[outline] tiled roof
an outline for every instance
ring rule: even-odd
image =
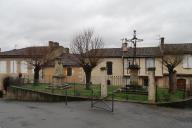
[[[64,53],[58,58],[60,58],[63,64],[63,66],[79,66],[79,63],[78,65],[76,55],[68,53]],[[47,66],[54,66],[55,65],[55,61],[50,61],[52,62],[49,62]]]
[[[78,62],[77,64],[77,59],[75,55],[66,53],[65,53],[60,57],[63,59],[61,59],[63,63],[64,66],[79,66]]]
[[[137,48],[136,51],[136,56],[139,57],[157,57],[161,56],[161,52],[159,47],[139,47],[141,48]],[[133,55],[134,49],[132,48],[128,48],[128,52],[124,52],[124,56],[127,57],[132,57]]]
[[[123,56],[126,57],[132,57],[133,55],[133,48],[128,48],[128,52],[124,52],[123,53],[122,48],[102,48],[104,49],[99,49],[98,55],[99,57],[114,58],[118,58]],[[164,54],[192,54],[192,43],[184,43],[182,44],[164,44]],[[138,47],[136,50],[136,56],[139,57],[161,57],[162,55],[160,48],[161,47]]]
[[[30,57],[31,51],[34,55],[41,56],[45,54],[49,48],[48,46],[40,46],[38,47],[30,47],[19,49],[9,50],[11,51],[0,52],[0,56],[1,58],[16,57]],[[97,57],[108,58],[121,58],[122,56],[127,57],[132,57],[133,55],[133,48],[128,48],[128,52],[124,52],[123,53],[122,48],[105,48],[101,49],[97,49],[98,51]],[[164,44],[164,54],[192,54],[192,43],[184,43],[182,44]],[[137,53],[137,57],[159,57],[162,55],[161,52],[160,47],[138,47],[136,53]],[[78,65],[73,54],[63,54],[62,57],[64,65]]]
[[[115,58],[117,58],[122,57],[122,53],[121,48],[104,48],[102,49],[97,49],[97,54],[98,52],[97,56],[100,57]]]
[[[46,53],[48,51],[49,47],[47,46],[40,46],[38,47],[30,47],[19,49],[9,50],[11,51],[0,52],[0,56],[3,57],[27,57],[31,55],[40,56],[44,55],[44,53]]]
[[[118,58],[123,56],[126,57],[132,57],[133,55],[133,48],[128,48],[128,52],[124,52],[123,53],[122,48],[102,48],[104,49],[99,49],[98,54],[99,57],[114,58]],[[161,53],[159,47],[144,47],[140,48],[137,48],[136,52],[138,57],[152,57],[161,56]]]
[[[192,43],[184,43],[182,44],[164,44],[164,54],[192,54]]]

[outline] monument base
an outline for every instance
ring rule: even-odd
[[[134,65],[130,65],[129,70],[130,68],[130,85],[137,86],[138,86],[138,78],[139,80],[138,73],[139,69],[140,69],[138,65],[136,64],[132,64]]]
[[[64,76],[53,76],[52,78],[53,80],[52,85],[55,86],[62,86],[62,85],[64,82]]]

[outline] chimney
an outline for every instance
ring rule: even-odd
[[[64,52],[67,53],[69,53],[69,48],[64,48]]]
[[[49,47],[58,47],[59,45],[59,43],[58,42],[50,41],[49,42]]]
[[[160,40],[160,48],[161,52],[164,52],[164,37],[161,37]]]
[[[161,45],[164,45],[164,37],[162,37],[160,38],[161,42]]]
[[[128,51],[128,47],[127,40],[126,38],[125,41],[122,42],[122,50],[123,52],[127,52]]]
[[[53,41],[49,41],[49,47],[53,47],[54,43],[53,45],[54,42]]]
[[[59,43],[57,42],[55,42],[55,46],[58,47],[59,47]]]

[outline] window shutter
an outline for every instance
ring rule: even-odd
[[[188,60],[188,65],[189,67],[187,68],[192,68],[192,55],[189,55]]]
[[[106,63],[107,71],[107,75],[112,75],[112,62],[108,62]]]
[[[185,55],[183,61],[183,68],[188,68],[188,57],[189,56]]]
[[[0,61],[0,73],[6,73],[6,61]]]
[[[150,68],[155,67],[155,59],[153,58],[147,58],[146,61],[146,68]]]

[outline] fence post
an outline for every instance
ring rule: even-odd
[[[67,89],[64,90],[66,90],[65,93],[65,105],[67,105],[67,99],[68,101],[67,96]]]
[[[125,94],[126,92],[126,100],[128,100],[128,87],[127,86],[125,87],[126,91]]]
[[[183,99],[187,98],[186,97],[186,84],[184,90]]]
[[[114,90],[112,90],[112,113],[114,110]]]
[[[93,108],[93,87],[91,90],[92,95],[91,96],[91,108]]]
[[[158,95],[157,89],[158,87],[156,83],[155,87],[156,85],[155,92],[155,102],[158,102],[158,97],[157,99]]]
[[[190,85],[190,89],[189,93],[190,91],[189,96],[192,96],[192,85],[191,83]],[[190,82],[192,83],[192,81]]]
[[[75,82],[73,85],[74,90],[73,88],[74,92],[74,97],[75,95]]]

